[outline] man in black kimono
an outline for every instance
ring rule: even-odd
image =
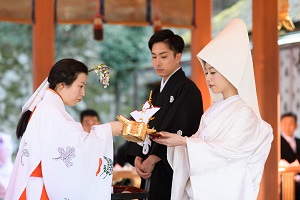
[[[196,132],[203,112],[202,97],[200,91],[193,81],[186,77],[180,65],[182,54],[184,47],[184,41],[179,35],[175,35],[171,30],[165,29],[154,34],[150,39],[148,43],[149,48],[152,54],[152,63],[158,76],[162,77],[161,83],[160,87],[156,88],[153,93],[152,100],[152,105],[161,109],[154,115],[154,119],[149,122],[149,127],[159,131],[166,131],[176,133],[185,136],[190,136]],[[129,162],[136,167],[137,172],[142,178],[141,188],[149,190],[149,200],[165,200],[170,199],[171,195],[172,177],[173,171],[167,160],[167,147],[159,144],[152,141],[148,151],[143,153],[143,147],[130,141],[126,154]]]

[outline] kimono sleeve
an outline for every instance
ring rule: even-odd
[[[193,135],[197,131],[200,121],[200,119],[203,113],[203,106],[201,94],[198,88],[192,83],[192,85],[188,84],[184,86],[179,89],[178,94],[174,95],[177,99],[174,103],[170,108],[166,116],[164,117],[160,131],[167,131],[173,133],[180,133],[184,136],[189,136]],[[156,155],[161,158],[165,158],[166,156],[167,150],[166,146],[153,142],[153,147],[151,153]]]
[[[242,110],[234,116],[232,114],[232,123],[228,124],[218,124],[210,125],[204,130],[210,134],[215,135],[213,140],[204,140],[200,138],[196,137],[188,138],[187,141],[188,155],[189,157],[191,174],[200,174],[212,170],[223,167],[229,164],[242,159],[246,162],[256,151],[259,147],[261,135],[260,136],[261,132],[259,130],[259,120],[254,113],[247,108]],[[219,131],[211,134],[210,126],[214,131],[218,130]],[[198,155],[200,152],[204,152],[200,158]],[[221,126],[217,129],[215,127],[217,126]]]

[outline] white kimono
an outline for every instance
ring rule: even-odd
[[[75,121],[66,111],[62,99],[54,92],[47,90],[42,101],[38,104],[30,120],[20,143],[19,150],[14,165],[14,167],[5,200],[18,200],[28,183],[31,174],[41,161],[42,166],[43,180],[48,197],[55,200],[80,200],[84,199],[91,200],[107,200],[111,199],[111,190],[113,167],[113,146],[112,133],[110,124],[106,124],[93,126],[90,134],[84,132],[80,123]]]
[[[200,123],[199,130],[191,138],[187,138],[187,148],[181,147],[168,147],[168,159],[174,170],[172,188],[172,200],[179,200],[189,199],[202,200],[255,200],[257,197],[265,163],[268,156],[273,138],[272,129],[270,125],[257,116],[249,106],[237,95],[224,100],[221,100],[212,105],[203,115]]]
[[[10,176],[13,168],[12,157],[13,149],[13,145],[12,140],[10,135],[0,132],[0,199],[3,199],[5,196],[9,181]]]

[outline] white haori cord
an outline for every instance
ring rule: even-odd
[[[143,147],[142,153],[145,155],[149,152],[149,146],[151,146],[151,140],[149,135],[146,135],[146,137],[144,141],[142,142],[137,142],[137,144]]]

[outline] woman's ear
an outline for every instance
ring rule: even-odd
[[[62,83],[59,83],[57,84],[55,89],[57,89],[54,91],[59,92],[63,87],[64,89],[65,84],[61,82]]]
[[[58,84],[58,85],[60,89],[64,88],[65,84],[65,83],[62,82]]]

